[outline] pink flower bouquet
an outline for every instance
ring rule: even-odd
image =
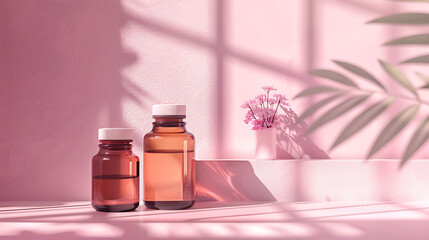
[[[274,94],[273,93],[271,97],[269,93],[278,90],[271,86],[266,86],[261,88],[265,91],[265,94],[261,94],[257,96],[252,100],[246,101],[241,107],[248,110],[244,120],[245,124],[252,124],[253,127],[252,130],[257,130],[267,128],[271,128],[275,127],[279,124],[278,115],[278,111],[279,107],[289,107],[288,99],[284,95],[278,94]]]

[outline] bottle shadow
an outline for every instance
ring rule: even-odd
[[[196,171],[203,174],[197,174],[196,186],[197,194],[196,201],[212,201],[227,202],[244,201],[248,202],[275,201],[276,199],[260,180],[256,175],[252,166],[248,161],[232,160],[222,160],[220,161],[198,161]]]

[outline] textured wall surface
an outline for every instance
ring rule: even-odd
[[[421,5],[411,6],[387,1],[359,0],[232,0],[63,0],[0,0],[0,200],[37,200],[88,199],[90,192],[90,159],[97,151],[97,129],[104,127],[131,127],[135,129],[135,153],[142,156],[142,136],[151,129],[151,105],[157,103],[185,103],[188,107],[188,129],[197,136],[197,159],[236,158],[253,158],[255,142],[253,132],[242,121],[245,113],[240,107],[243,101],[255,96],[263,85],[274,85],[280,92],[291,98],[300,91],[321,81],[309,77],[305,72],[316,67],[333,67],[332,59],[342,59],[357,63],[377,74],[384,76],[375,59],[380,58],[395,62],[407,55],[401,48],[384,48],[379,46],[384,42],[411,30],[365,25],[367,21],[385,14],[407,10],[419,10]],[[388,120],[380,119],[333,152],[326,151],[340,130],[338,124],[353,117],[353,112],[307,137],[298,134],[298,141],[293,143],[283,131],[279,133],[278,158],[365,158],[369,138]],[[375,158],[399,158],[404,139],[399,138],[377,154]],[[293,108],[298,115],[318,99],[292,101]],[[421,158],[428,157],[423,150],[413,157]],[[411,130],[404,132],[404,138],[412,134]]]

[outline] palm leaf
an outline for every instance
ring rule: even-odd
[[[410,91],[417,97],[418,97],[418,95],[414,87],[406,76],[395,66],[387,62],[380,60],[379,61],[379,62],[386,72],[395,80],[400,84],[405,87]]]
[[[299,122],[303,120],[314,113],[322,107],[334,100],[343,95],[344,95],[344,93],[340,93],[335,95],[334,95],[323,100],[315,104],[310,107],[298,118],[297,122]]]
[[[370,97],[370,95],[364,95],[362,96],[356,96],[352,97],[345,101],[340,103],[337,105],[333,107],[319,118],[315,123],[310,126],[306,133],[306,134],[310,133],[315,130],[321,126],[338,117],[346,113]]]
[[[412,25],[420,25],[429,24],[429,14],[425,13],[400,13],[402,14],[397,14],[386,16],[379,18],[373,20],[367,23],[380,23],[391,24]]]
[[[409,59],[402,62],[402,64],[407,63],[419,63],[428,64],[429,62],[429,55],[422,55],[424,56],[420,56]]]
[[[341,61],[335,60],[334,61],[335,63],[347,70],[370,81],[375,84],[381,88],[386,91],[386,88],[371,74],[365,70],[360,67],[353,64]]]
[[[419,72],[416,73],[416,74],[424,83],[425,84],[421,87],[419,88],[429,88],[429,77]]]
[[[406,162],[429,138],[429,117],[427,117],[427,118],[423,120],[419,127],[416,130],[411,139],[403,156],[400,165],[401,168]]]
[[[418,34],[420,35],[416,35],[400,38],[396,39],[388,42],[383,45],[429,45],[429,34]]]
[[[387,144],[410,122],[417,112],[419,108],[419,105],[414,105],[407,108],[395,116],[385,127],[381,132],[377,138],[370,151],[367,158],[369,158]]]
[[[362,129],[372,121],[390,106],[394,102],[393,98],[376,103],[365,110],[361,113],[347,125],[337,138],[331,148],[331,150],[349,138]]]
[[[308,73],[310,74],[314,76],[315,76],[327,79],[332,80],[339,83],[358,88],[358,86],[352,81],[347,77],[342,74],[338,73],[334,71],[323,69],[315,69],[317,70],[312,70]]]
[[[301,97],[313,95],[321,93],[331,92],[335,91],[339,91],[339,89],[331,87],[323,86],[316,86],[318,87],[314,87],[306,89],[301,92],[294,97],[294,99],[300,98]]]
[[[422,73],[418,72],[416,72],[416,74],[424,83],[429,84],[429,77],[426,75]]]

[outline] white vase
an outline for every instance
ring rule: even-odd
[[[265,129],[255,130],[256,141],[255,156],[256,159],[260,159],[271,160],[276,159],[276,128],[263,128]]]

